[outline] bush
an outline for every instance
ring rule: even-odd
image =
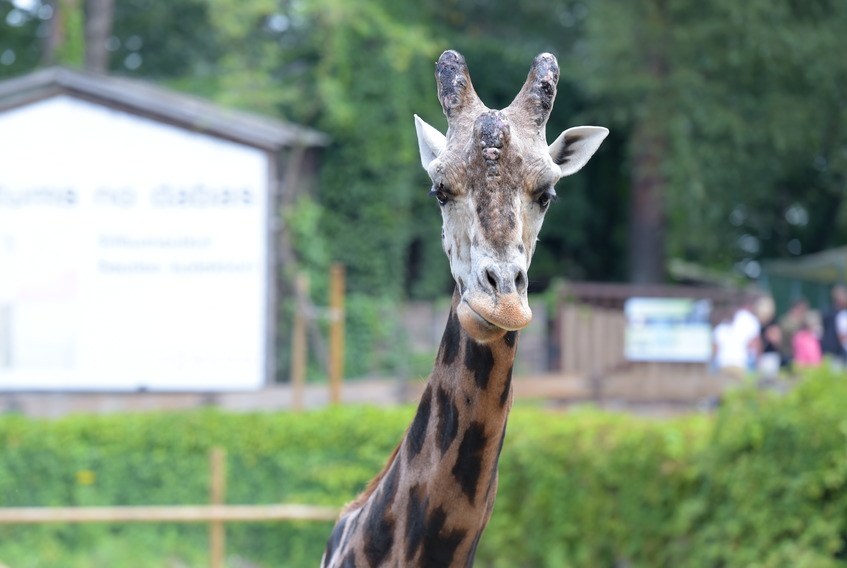
[[[810,375],[785,396],[745,388],[727,397],[716,415],[652,420],[585,409],[564,414],[518,405],[513,412],[500,466],[500,488],[495,512],[479,547],[477,567],[766,567],[831,568],[847,566],[847,412],[847,380],[824,369]],[[79,416],[51,422],[4,416],[0,421],[0,506],[192,504],[208,502],[208,451],[216,444],[228,448],[228,503],[302,503],[340,505],[351,499],[382,466],[413,415],[413,408],[381,409],[348,407],[298,414],[231,414],[210,410],[183,413],[93,417]],[[71,567],[200,566],[206,562],[206,526],[166,525],[0,526],[0,561],[19,568],[62,565]],[[317,566],[331,523],[232,523],[226,528],[229,563],[262,566]]]
[[[0,420],[0,506],[38,506],[196,504],[209,503],[208,454],[213,445],[228,448],[227,502],[241,504],[297,503],[343,505],[378,471],[396,444],[410,418],[411,409],[387,410],[347,408],[302,414],[229,414],[212,410],[121,416],[77,416],[55,421],[41,421],[9,416]],[[175,565],[204,566],[208,531],[204,525],[146,525],[0,526],[0,561],[17,568],[63,565],[89,568],[167,565],[166,558],[180,559]],[[227,553],[269,566],[316,566],[332,523],[234,523],[227,526]],[[109,545],[109,541],[124,542],[126,546]],[[94,549],[104,558],[91,558]]]

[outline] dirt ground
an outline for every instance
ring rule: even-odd
[[[639,368],[623,370],[605,377],[589,377],[561,374],[552,374],[516,377],[513,384],[516,398],[546,401],[551,407],[564,409],[587,402],[612,410],[660,416],[708,410],[723,391],[737,381],[730,377],[700,373],[678,374],[659,373]],[[233,392],[0,392],[0,413],[19,413],[33,417],[56,418],[72,413],[117,413],[159,410],[176,410],[212,406],[231,411],[272,411],[292,409],[295,403],[290,385],[274,385],[257,391]],[[423,389],[425,382],[375,378],[346,381],[342,389],[341,404],[391,405],[416,402]],[[330,404],[329,388],[324,384],[306,385],[302,399],[304,408],[317,408]]]

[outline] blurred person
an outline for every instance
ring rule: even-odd
[[[821,347],[823,354],[832,358],[835,365],[843,368],[847,354],[845,347],[847,340],[847,289],[842,285],[835,285],[831,291],[831,305],[824,313],[822,317],[822,324]]]
[[[714,327],[712,334],[712,345],[713,349],[711,371],[716,372],[727,367],[731,367],[731,361],[727,362],[724,360],[728,343],[731,339],[732,327],[732,317],[726,316]]]
[[[784,363],[781,348],[782,338],[780,328],[775,317],[776,311],[774,302],[771,296],[763,296],[756,301],[754,309],[756,317],[759,321],[760,327],[758,346],[750,346],[751,356],[755,358],[757,370],[763,378],[775,378]],[[752,350],[758,348],[758,352]]]
[[[743,302],[735,311],[727,331],[721,331],[726,334],[721,338],[722,342],[718,352],[718,369],[739,376],[755,369],[755,365],[760,347],[761,324],[757,316],[753,314],[754,304],[751,298]]]
[[[779,325],[781,332],[781,352],[785,359],[788,366],[793,358],[793,335],[805,325],[808,311],[808,302],[804,297],[795,299],[788,311],[779,319]]]
[[[822,360],[822,353],[821,342],[819,336],[822,326],[820,317],[816,312],[812,311],[807,313],[807,317],[800,329],[794,335],[792,340],[794,357],[793,361],[795,368],[807,368],[816,366],[820,364]]]

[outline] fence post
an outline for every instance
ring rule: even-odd
[[[292,350],[290,371],[292,390],[292,406],[295,411],[303,410],[307,354],[308,350],[307,339],[307,328],[309,288],[309,276],[305,273],[299,273],[296,278],[295,307],[295,313],[292,334]]]
[[[226,484],[226,453],[223,448],[215,447],[210,451],[210,505],[221,505],[225,504]],[[221,520],[212,520],[210,524],[209,538],[210,542],[210,562],[211,568],[224,568],[225,552],[225,523]]]
[[[345,270],[343,265],[336,263],[331,266],[330,281],[330,311],[331,315],[330,332],[329,366],[330,384],[330,399],[333,404],[338,404],[341,400],[341,391],[344,369],[344,355],[345,299],[344,295],[345,283]]]

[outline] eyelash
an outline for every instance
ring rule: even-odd
[[[440,206],[444,206],[449,200],[449,196],[444,192],[443,184],[439,184],[437,188],[434,185],[428,195],[432,197],[434,196],[438,202]]]

